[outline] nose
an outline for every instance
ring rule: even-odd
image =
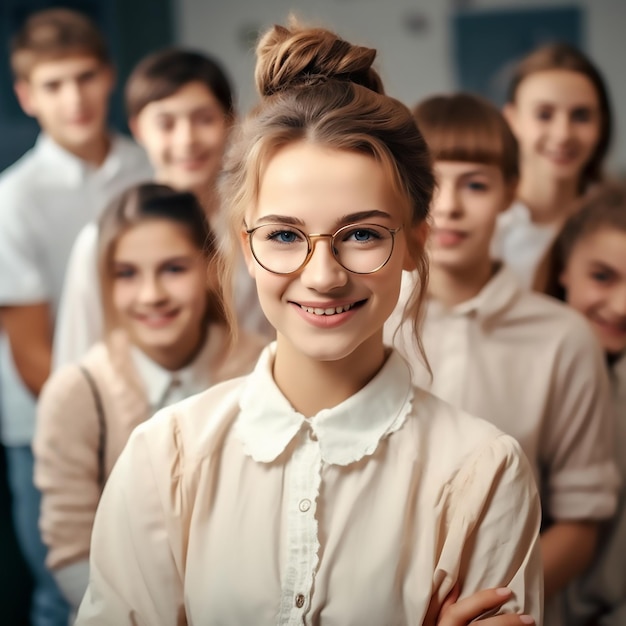
[[[555,115],[550,126],[550,130],[552,137],[555,141],[565,142],[571,137],[571,127],[569,115],[564,112]]]
[[[194,137],[192,121],[187,118],[181,118],[176,123],[174,135],[174,143],[181,149],[187,149],[193,142],[193,137]]]
[[[68,81],[64,86],[63,91],[64,103],[68,111],[79,112],[82,107],[84,98],[83,92],[81,86],[78,81]]]
[[[613,313],[620,317],[626,317],[626,280],[623,280],[620,285],[612,290],[610,298],[610,306]]]
[[[453,219],[461,217],[462,212],[462,206],[459,200],[456,187],[452,184],[440,183],[434,194],[431,208],[434,219],[441,218]]]
[[[165,291],[158,276],[153,275],[143,276],[138,292],[138,300],[141,304],[150,305],[156,305],[165,302],[167,298]]]
[[[329,236],[312,240],[312,244],[313,250],[309,259],[301,273],[301,280],[304,285],[312,289],[321,293],[326,293],[341,287],[345,286],[349,279],[347,270],[342,267],[334,256],[331,249]]]

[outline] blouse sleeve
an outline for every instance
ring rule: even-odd
[[[43,541],[48,546],[47,565],[54,570],[87,558],[93,521],[100,495],[100,486],[98,480],[98,453],[99,427],[93,395],[86,380],[77,366],[72,365],[60,370],[47,382],[39,398],[36,428],[33,446],[35,460],[34,473],[35,484],[41,492],[40,529]]]
[[[183,520],[179,497],[182,468],[182,455],[175,427],[171,425],[172,421],[151,430],[156,437],[148,438],[143,424],[135,430],[107,481],[96,516],[91,545],[89,586],[81,604],[76,622],[76,626],[155,626],[161,624],[180,626],[186,625],[183,595],[183,551],[181,547]],[[151,421],[170,417],[156,415]]]
[[[441,603],[453,584],[460,583],[462,598],[486,588],[508,586],[514,593],[513,598],[502,607],[501,613],[523,612],[533,616],[537,624],[542,624],[543,578],[539,546],[539,534],[541,515],[539,498],[530,466],[516,441],[505,435],[500,435],[475,455],[459,473],[451,487],[450,509],[446,539],[435,574],[435,582],[441,595],[438,599]]]
[[[610,400],[610,388],[607,371],[599,345],[582,319],[578,321],[578,331],[569,335],[556,360],[552,395],[548,409],[549,415],[541,441],[541,468],[545,477],[544,512],[550,521],[602,520],[611,517],[615,512],[620,479],[614,457],[614,424]]]

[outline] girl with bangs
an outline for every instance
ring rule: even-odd
[[[516,68],[509,88],[508,99],[503,112],[519,143],[520,167],[520,182],[515,201],[499,218],[493,245],[494,256],[504,261],[528,288],[534,285],[537,268],[578,199],[603,179],[603,166],[610,144],[613,122],[607,86],[598,68],[578,49],[564,43],[554,43],[540,47],[521,60]]]
[[[503,584],[507,590],[487,590],[487,596],[499,595],[501,617],[485,624],[541,623],[542,579],[539,549],[539,499],[528,463],[515,440],[484,421],[472,417],[412,385],[408,364],[383,342],[383,326],[398,301],[403,269],[414,269],[421,277],[406,314],[417,329],[428,271],[424,245],[426,222],[434,182],[427,148],[407,107],[384,94],[379,76],[372,68],[376,50],[351,45],[330,31],[294,25],[269,29],[257,46],[256,82],[262,100],[242,125],[226,159],[221,189],[224,215],[228,216],[231,248],[224,279],[227,286],[242,248],[264,312],[277,332],[276,341],[263,352],[253,373],[165,409],[135,430],[106,484],[93,529],[90,584],[79,611],[77,625],[308,624],[431,626],[436,623],[456,626],[474,591]],[[460,590],[460,601],[441,616],[446,597]]]
[[[414,347],[413,330],[398,311],[387,324],[388,337],[405,356],[413,368],[413,380],[455,406],[488,420],[518,440],[532,465],[543,503],[542,546],[546,601],[546,624],[561,624],[559,592],[589,565],[595,552],[599,523],[615,513],[617,474],[613,461],[608,383],[602,357],[592,333],[579,315],[549,298],[526,290],[508,267],[491,259],[490,243],[498,217],[515,195],[517,180],[517,152],[515,140],[498,109],[471,94],[432,97],[415,107],[415,119],[433,155],[437,187],[431,207],[432,225],[429,238],[430,272],[423,341],[427,362]],[[408,295],[418,277],[407,273],[403,287]]]
[[[132,430],[159,409],[200,391],[215,383],[250,371],[265,342],[241,333],[235,343],[229,338],[221,305],[216,243],[202,208],[193,194],[178,192],[164,185],[149,183],[132,187],[114,200],[104,212],[99,225],[99,267],[107,331],[106,340],[95,345],[77,365],[69,365],[57,371],[46,384],[39,399],[36,434],[34,439],[35,483],[42,493],[40,529],[48,550],[47,563],[72,607],[77,610],[89,580],[88,556],[93,522],[102,489]]]

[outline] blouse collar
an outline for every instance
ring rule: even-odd
[[[207,337],[201,350],[190,364],[176,371],[167,370],[151,359],[146,354],[131,344],[130,349],[132,362],[145,388],[148,401],[153,410],[157,410],[166,406],[174,400],[190,396],[200,392],[207,388],[211,383],[213,365],[222,355],[224,344],[226,339],[224,329],[218,324],[211,324],[207,330]]]
[[[255,461],[268,463],[275,460],[302,429],[309,428],[312,437],[318,441],[322,460],[330,464],[347,465],[374,453],[379,443],[383,438],[401,427],[411,409],[414,391],[408,366],[397,352],[391,351],[381,370],[366,386],[345,401],[330,409],[325,409],[308,419],[294,409],[276,385],[272,375],[276,344],[272,343],[264,350],[253,373],[247,378],[240,403],[241,411],[237,419],[235,430],[247,452]]]
[[[514,273],[507,266],[501,265],[489,281],[476,296],[451,308],[446,307],[437,301],[431,298],[428,303],[428,316],[438,318],[450,315],[459,317],[474,316],[485,325],[495,319],[499,319],[504,310],[509,309],[519,296],[523,289]]]

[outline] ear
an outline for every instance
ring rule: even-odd
[[[411,226],[406,233],[406,245],[403,266],[404,271],[412,271],[416,269],[415,263],[411,255],[411,250],[418,249],[423,252],[430,233],[430,226],[426,219],[424,220],[417,225]]]
[[[113,93],[117,80],[117,74],[115,69],[112,65],[106,64],[102,70],[106,79],[108,83],[107,88],[109,96]]]
[[[14,90],[20,106],[26,115],[33,117],[36,115],[36,110],[32,102],[31,89],[29,83],[23,79],[19,79],[14,84]]]
[[[509,102],[504,105],[502,112],[503,116],[511,128],[515,131],[517,119],[517,112],[515,104]]]
[[[519,179],[517,178],[507,183],[505,182],[506,187],[505,194],[505,206],[503,206],[501,213],[502,212],[506,211],[512,204],[517,196],[517,192],[519,183]]]
[[[139,127],[137,116],[134,116],[128,119],[128,125],[130,130],[133,137],[137,143],[142,144],[142,140],[140,130],[140,125]]]
[[[255,274],[257,266],[256,262],[252,254],[250,247],[249,240],[249,236],[242,227],[240,235],[240,242],[242,251],[247,268],[249,273],[252,278],[255,278]]]

